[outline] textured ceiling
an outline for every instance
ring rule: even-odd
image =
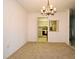
[[[42,6],[46,6],[47,4],[47,0],[17,0],[17,2],[23,6],[28,12],[39,12],[42,7]],[[69,8],[71,9],[74,9],[75,7],[75,0],[48,0],[50,1],[50,5],[51,4],[58,9],[56,10],[59,11],[64,10]]]

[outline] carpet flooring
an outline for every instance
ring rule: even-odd
[[[13,54],[9,57],[7,58],[10,59],[75,59],[75,50],[66,44],[64,43],[41,43],[33,42],[29,42],[27,43]]]

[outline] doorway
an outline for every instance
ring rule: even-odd
[[[46,17],[38,17],[38,22],[37,20],[38,26],[38,42],[48,42],[48,18]]]

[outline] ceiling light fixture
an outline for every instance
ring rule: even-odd
[[[49,0],[47,0],[47,7],[43,6],[41,10],[41,14],[46,15],[54,15],[56,12],[56,8],[54,8],[51,4],[50,6]]]

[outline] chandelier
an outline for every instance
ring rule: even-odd
[[[46,15],[54,15],[56,12],[56,8],[54,8],[51,4],[50,6],[49,0],[48,0],[46,8],[44,5],[41,10],[41,14]]]

